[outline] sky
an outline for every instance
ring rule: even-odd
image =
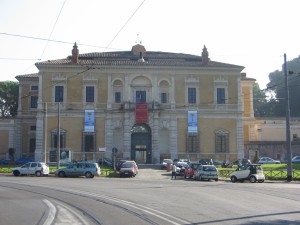
[[[294,0],[135,0],[0,0],[0,81],[16,81],[15,76],[39,72],[34,64],[41,61],[65,58],[70,55],[74,42],[78,43],[79,53],[115,51],[130,51],[132,46],[140,40],[148,51],[159,51],[200,55],[205,44],[208,50],[210,60],[243,66],[247,77],[255,78],[262,90],[269,81],[269,73],[281,69],[284,62],[283,54],[287,54],[287,62],[300,56],[300,39],[299,18],[300,0]]]

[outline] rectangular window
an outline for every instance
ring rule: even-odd
[[[59,139],[60,143],[60,148],[65,148],[65,136],[64,134],[60,134],[60,141]],[[53,147],[56,148],[58,147],[58,136],[57,134],[53,134]]]
[[[167,93],[161,93],[161,103],[167,103]]]
[[[30,126],[30,130],[32,131],[36,131],[36,126]]]
[[[55,102],[63,102],[64,92],[64,86],[55,86]]]
[[[216,134],[215,138],[216,150],[217,153],[224,153],[229,152],[229,138],[228,134]]]
[[[225,104],[225,88],[217,88],[217,104]]]
[[[146,103],[146,91],[136,91],[136,103]]]
[[[196,88],[188,88],[188,103],[191,104],[196,104]]]
[[[38,86],[31,86],[31,91],[37,91],[38,90]]]
[[[187,150],[185,151],[190,152],[199,152],[199,135],[196,133],[188,133],[187,136]]]
[[[115,103],[120,103],[121,101],[121,92],[115,92]]]
[[[86,102],[94,102],[94,87],[92,86],[87,86],[86,89]]]
[[[30,104],[31,108],[37,108],[38,96],[31,96],[31,103]]]

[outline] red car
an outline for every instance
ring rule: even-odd
[[[194,173],[199,166],[203,164],[200,163],[190,163],[190,165],[189,166],[185,168],[184,174],[184,178],[188,178],[191,179],[193,177]]]

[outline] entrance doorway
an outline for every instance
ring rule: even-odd
[[[151,131],[150,127],[146,124],[136,124],[132,127],[131,132],[131,159],[136,161],[136,162],[141,164],[145,163],[150,164],[152,163],[152,152],[151,139],[152,141],[151,135]]]

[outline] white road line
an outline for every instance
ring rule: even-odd
[[[43,202],[47,205],[49,209],[48,211],[48,215],[46,220],[43,225],[51,225],[54,220],[56,212],[56,208],[55,207],[51,202],[46,199],[43,199]]]

